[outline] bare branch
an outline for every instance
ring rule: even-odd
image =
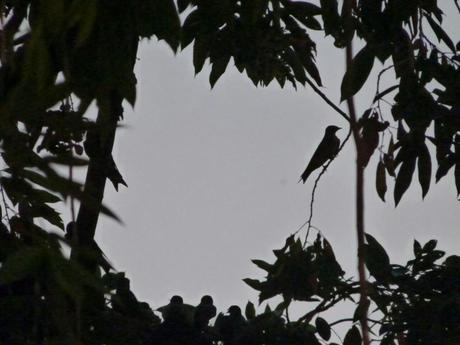
[[[331,107],[340,115],[346,120],[350,123],[350,117],[342,110],[329,99],[308,77],[306,79],[307,82],[311,87],[314,91],[316,93]]]

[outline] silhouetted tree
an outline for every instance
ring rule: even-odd
[[[437,249],[435,239],[423,245],[414,241],[414,258],[403,265],[392,264],[381,244],[364,230],[364,172],[373,156],[378,156],[376,187],[378,195],[385,201],[388,177],[394,178],[394,198],[396,206],[411,184],[416,169],[423,198],[431,187],[432,151],[436,152],[436,182],[453,170],[458,194],[460,190],[460,44],[443,28],[443,15],[436,0],[343,0],[323,0],[312,2],[285,0],[242,1],[238,0],[178,0],[177,5],[171,0],[6,0],[0,4],[0,144],[4,168],[1,172],[0,243],[0,342],[7,344],[303,344],[330,343],[332,326],[344,322],[352,323],[342,342],[346,345],[369,344],[377,326],[381,344],[458,344],[460,339],[459,256],[450,256],[440,263],[445,253]],[[359,281],[345,276],[328,241],[319,235],[312,244],[290,235],[283,248],[274,251],[277,260],[272,264],[257,259],[253,262],[268,273],[264,281],[245,279],[246,283],[260,292],[260,302],[278,296],[283,300],[276,308],[257,315],[253,303],[247,303],[244,317],[239,306],[231,306],[226,314],[219,314],[214,324],[209,322],[217,314],[211,297],[206,295],[196,307],[185,303],[179,295],[172,298],[170,304],[159,309],[161,320],[147,303],[137,300],[124,273],[115,272],[94,239],[100,213],[118,219],[102,202],[107,178],[117,190],[120,184],[127,185],[111,154],[118,124],[123,118],[123,100],[135,105],[137,80],[134,72],[139,40],[153,37],[164,40],[174,52],[193,43],[193,63],[197,74],[208,60],[211,67],[209,79],[212,88],[231,62],[258,86],[277,81],[281,87],[307,85],[347,122],[356,146],[356,210],[359,263]],[[333,38],[336,49],[345,49],[347,64],[341,84],[341,101],[347,101],[347,113],[321,92],[322,80],[316,65],[316,45],[309,35],[313,29]],[[314,186],[347,140],[340,145],[334,139],[331,145],[320,144],[313,158],[302,179],[324,164]],[[381,63],[375,95],[370,108],[358,112],[353,99],[369,78],[376,60]],[[329,322],[318,315],[342,301],[357,301],[353,317]],[[54,230],[66,228],[54,204],[68,200],[72,219],[64,236]],[[289,318],[288,307],[295,301],[312,302],[311,309],[296,321]],[[83,185],[73,180],[74,167],[87,167]],[[95,101],[99,113],[93,122],[86,116],[89,105]],[[392,83],[382,86],[381,75],[393,72]],[[36,224],[35,218],[45,219],[49,224],[45,228]],[[354,55],[352,43],[359,40],[362,48]],[[367,312],[373,308],[379,312],[371,319]],[[380,106],[385,101],[390,111]],[[457,0],[452,4],[460,12]],[[306,238],[311,228],[310,216]]]

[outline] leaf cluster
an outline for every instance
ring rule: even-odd
[[[261,301],[279,295],[284,299],[274,310],[268,306],[258,315],[252,302],[248,302],[243,314],[239,306],[231,306],[226,313],[220,313],[212,324],[208,324],[217,313],[209,296],[196,306],[185,304],[179,296],[173,297],[168,305],[157,309],[162,318],[157,315],[147,303],[139,301],[131,290],[129,281],[124,273],[111,270],[102,276],[99,270],[91,272],[63,253],[70,244],[69,239],[23,223],[21,228],[9,228],[2,224],[0,230],[0,305],[1,337],[7,344],[54,343],[77,344],[79,340],[91,344],[235,344],[331,344],[333,326],[342,322],[352,322],[344,338],[344,344],[351,345],[361,344],[361,335],[356,325],[361,316],[361,304],[353,301],[359,296],[359,283],[351,278],[346,279],[333,254],[332,248],[324,238],[318,237],[313,244],[304,248],[298,239],[289,236],[283,248],[275,251],[276,260],[273,265],[260,260],[254,260],[255,264],[268,273],[265,281],[244,280],[259,291]],[[366,235],[366,265],[371,276],[368,285],[369,305],[373,311],[369,318],[375,324],[371,329],[375,337],[385,344],[456,344],[460,335],[459,326],[460,305],[457,297],[459,293],[460,259],[456,256],[449,256],[440,264],[444,252],[436,248],[436,241],[432,240],[423,245],[414,240],[414,257],[404,265],[392,264],[387,253],[374,237]],[[324,319],[322,313],[344,300],[353,302],[356,307],[352,317],[331,322]],[[294,301],[307,301],[306,313],[296,320],[290,320],[288,310]],[[94,247],[87,254],[101,267],[101,252]]]
[[[382,344],[390,344],[401,343],[402,339],[409,344],[456,344],[460,336],[459,326],[460,322],[459,316],[460,304],[457,297],[459,284],[460,258],[455,255],[449,256],[442,263],[438,262],[446,253],[436,248],[437,240],[431,240],[422,246],[418,241],[414,240],[414,258],[408,261],[404,266],[391,264],[387,254],[381,245],[374,239],[368,235],[368,242],[367,249],[372,251],[372,255],[369,255],[366,264],[374,280],[371,284],[370,291],[370,298],[376,303],[376,308],[382,315],[379,332]]]
[[[372,312],[368,319],[373,324],[371,331],[377,341],[384,345],[407,344],[456,344],[460,336],[459,319],[460,304],[458,300],[460,259],[455,255],[449,256],[442,263],[438,262],[446,253],[436,248],[437,240],[431,240],[422,246],[418,241],[414,240],[414,258],[409,260],[405,265],[392,264],[388,255],[383,247],[373,236],[366,234],[365,255],[367,268],[371,276],[367,288],[369,300],[365,302]],[[328,341],[331,335],[331,325],[343,322],[352,322],[351,326],[346,333],[343,343],[353,345],[362,343],[361,335],[356,325],[362,317],[363,306],[362,302],[354,302],[359,296],[359,282],[352,279],[342,279],[343,273],[330,281],[329,294],[319,299],[309,299],[308,301],[316,304],[296,322],[308,322],[315,317],[315,330],[322,339]],[[353,316],[330,323],[317,315],[335,306],[337,302],[347,299],[355,304]],[[260,282],[250,279],[244,280],[247,284],[259,291],[260,300],[266,299],[269,282],[273,279],[270,275],[277,263],[271,265],[259,260],[253,260],[256,265],[269,273],[265,282]],[[309,270],[311,263],[305,261],[301,264],[291,261],[285,261],[284,271],[297,271],[297,282],[306,281],[311,274]],[[285,248],[275,252],[278,258],[282,254],[287,246],[300,243],[291,237],[287,239]],[[287,310],[289,303],[282,302],[276,310]],[[303,285],[303,290],[306,295],[311,295],[308,286]],[[311,247],[318,246],[321,240],[317,239]],[[278,292],[286,300],[286,292]],[[285,284],[285,289],[289,291],[289,285]],[[305,300],[301,295],[297,300]],[[302,284],[298,284],[294,291]],[[272,293],[269,298],[276,295]]]
[[[183,49],[193,42],[193,61],[196,73],[200,72],[208,58],[211,65],[211,70],[209,78],[212,87],[225,71],[232,57],[238,72],[245,72],[255,85],[269,85],[274,78],[283,88],[287,80],[296,87],[297,82],[305,85],[307,78],[313,78],[317,84],[321,86],[321,79],[315,61],[316,44],[312,40],[308,32],[312,30],[321,30],[321,24],[316,18],[322,12],[319,7],[310,3],[286,0],[268,0],[246,1],[229,0],[221,1],[193,1],[179,1],[179,10],[184,11],[189,5],[191,9],[184,22],[182,29],[181,45]]]
[[[276,257],[275,263],[271,264],[261,260],[252,260],[257,266],[267,272],[266,280],[262,281],[251,279],[244,280],[248,285],[260,292],[259,297],[259,302],[262,302],[280,294],[287,305],[293,300],[300,301],[316,301],[319,299],[326,299],[338,292],[342,283],[344,283],[343,276],[345,272],[341,268],[336,260],[331,246],[325,238],[318,237],[313,245],[304,248],[300,240],[291,236],[286,241],[284,247],[278,250],[273,250]]]

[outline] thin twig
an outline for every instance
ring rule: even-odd
[[[376,87],[376,91],[374,99],[379,95],[380,91],[380,87],[381,79],[384,73],[390,69],[394,67],[394,65],[391,65],[387,67],[382,69],[378,74]],[[378,97],[377,102],[377,108],[379,115],[380,120],[383,122],[385,121],[381,107],[380,101],[387,101]],[[381,136],[380,137],[380,141],[379,146],[378,148],[382,156],[383,151],[383,147],[385,142],[385,132],[387,131],[383,131]],[[380,158],[381,160],[381,155]]]
[[[319,313],[327,310],[343,299],[341,298],[338,299],[332,299],[329,304],[328,302],[327,304],[327,300],[324,300],[319,303],[315,308],[298,319],[298,322],[304,321],[308,323],[313,317]]]
[[[331,107],[346,120],[349,122],[351,121],[349,116],[342,110],[329,99],[308,77],[307,76],[306,81],[311,87],[314,91],[316,93]]]
[[[289,324],[290,322],[290,318],[288,309],[289,307],[289,306],[288,304],[285,310],[286,318],[286,320]]]
[[[384,68],[378,73],[376,88],[375,97],[374,95],[374,100],[379,95],[380,91],[380,87],[381,79],[384,73],[388,71],[389,70],[395,66],[393,65],[391,65]],[[380,107],[380,97],[377,101],[378,107]]]
[[[345,318],[329,323],[329,324],[331,327],[338,324],[345,322],[355,322],[355,319],[353,318]],[[383,324],[383,322],[377,320],[371,319],[367,319],[371,322],[375,324]]]
[[[460,6],[457,0],[454,0],[455,6],[456,6],[459,13],[460,13]]]

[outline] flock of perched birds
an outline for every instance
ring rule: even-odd
[[[163,319],[158,337],[165,339],[170,339],[176,337],[195,335],[206,335],[210,337],[208,339],[217,337],[225,343],[230,343],[235,337],[237,332],[245,325],[246,321],[242,314],[241,308],[235,305],[231,306],[226,314],[219,313],[217,317],[212,330],[209,326],[209,321],[217,315],[216,307],[214,306],[212,297],[208,295],[203,296],[200,302],[196,307],[188,304],[185,304],[182,297],[175,295],[171,299],[169,304],[157,309],[161,314]]]

